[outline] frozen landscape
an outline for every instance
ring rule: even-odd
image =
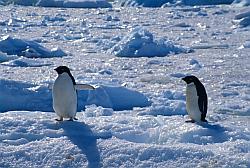
[[[249,0],[218,0],[213,4],[205,4],[206,0],[160,1],[153,4],[146,0],[122,0],[118,1],[92,0],[59,0],[15,1],[17,5],[13,5],[6,0],[0,0],[0,164],[0,168],[19,167],[34,167],[38,168],[51,167],[63,167],[116,168],[121,167],[128,168],[137,167],[143,168],[188,167],[211,168],[220,167],[250,168],[250,15]],[[72,122],[68,121],[59,122],[55,121],[56,115],[52,107],[52,95],[51,86],[58,75],[53,69],[63,64],[69,67],[77,83],[94,85],[95,90],[82,90],[78,92],[78,104],[77,121]],[[186,111],[185,90],[186,84],[180,78],[191,74],[197,76],[205,86],[208,96],[208,123],[185,123],[189,118]]]

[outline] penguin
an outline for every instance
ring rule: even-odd
[[[94,87],[90,85],[86,84],[79,84],[77,85],[74,78],[71,73],[69,68],[66,66],[60,66],[54,69],[58,74],[58,76],[53,85],[52,90],[53,104],[53,108],[56,114],[58,115],[59,119],[55,119],[58,121],[63,121],[63,118],[69,118],[69,121],[77,120],[75,117],[77,110],[77,89],[94,89]]]
[[[187,112],[189,116],[191,119],[191,121],[186,121],[189,122],[198,122],[202,121],[203,122],[207,122],[206,118],[208,102],[207,95],[204,85],[201,83],[197,77],[190,75],[192,76],[187,76],[181,79],[185,81],[187,85],[186,88],[186,106]]]

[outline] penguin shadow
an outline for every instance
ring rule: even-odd
[[[200,128],[188,132],[183,135],[182,134],[181,142],[198,144],[200,145],[218,143],[222,143],[226,141],[230,138],[227,133],[228,130],[224,127],[219,124],[207,122],[208,123],[194,123],[201,127]]]
[[[64,130],[65,136],[67,136],[73,144],[74,144],[81,150],[83,154],[85,154],[88,161],[88,168],[97,168],[101,167],[100,162],[100,154],[97,145],[97,139],[103,138],[101,139],[107,139],[111,137],[109,136],[98,136],[94,134],[88,125],[82,122],[75,122],[63,121],[59,123],[61,128]]]

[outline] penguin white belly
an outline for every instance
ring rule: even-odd
[[[77,96],[76,91],[74,87],[73,83],[69,75],[65,73],[64,73],[60,75],[59,75],[55,82],[53,86],[53,107],[56,113],[59,117],[68,118],[74,118],[76,114],[77,106]]]
[[[195,120],[196,121],[200,121],[201,119],[201,113],[199,109],[198,100],[197,91],[195,86],[194,83],[190,83],[192,84],[188,84],[186,90],[186,103],[187,111],[191,119]]]

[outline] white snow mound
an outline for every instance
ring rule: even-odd
[[[159,7],[167,5],[186,5],[190,6],[205,5],[213,5],[226,4],[230,4],[234,1],[232,0],[214,0],[210,1],[206,0],[154,0],[156,1],[150,0],[117,0],[120,5],[123,6],[133,6],[138,7],[136,6],[151,7]]]
[[[38,110],[47,111],[52,111],[52,99],[51,94],[48,89],[47,87],[43,86],[36,85],[23,82],[14,81],[1,79],[0,82],[0,112],[3,112],[11,110],[29,110],[34,111]]]
[[[141,28],[136,28],[126,36],[119,42],[109,50],[109,52],[115,54],[116,56],[123,57],[147,57],[162,56],[166,56],[169,54],[187,53],[192,51],[190,48],[177,45],[170,41],[171,40],[163,39],[155,40],[153,34],[148,31]]]
[[[233,5],[237,7],[241,7],[248,6],[250,5],[250,0],[234,0]]]
[[[29,83],[7,80],[2,79],[0,82],[0,112],[11,111],[15,110],[46,111],[53,111],[52,106],[52,95],[51,91],[47,86],[37,85]],[[95,104],[93,105],[101,106],[105,108],[111,108],[114,110],[129,110],[135,107],[141,107],[150,106],[151,103],[146,96],[139,92],[135,91],[119,86],[104,86],[100,85],[94,90],[89,91],[87,90],[82,91],[78,91],[78,111],[85,110],[85,106]]]
[[[19,58],[5,62],[3,61],[4,63],[1,64],[4,65],[11,67],[37,67],[48,66],[52,64],[45,61],[34,59],[22,57],[21,57]],[[0,61],[1,63],[1,59]]]
[[[132,107],[142,107],[149,106],[152,104],[151,103],[146,96],[141,93],[140,92],[131,90],[124,87],[118,86],[102,86],[102,85],[93,90],[94,91],[89,91],[88,100],[87,98],[86,104],[90,105],[93,104],[107,108],[111,108],[115,110],[130,110],[134,108]]]
[[[235,28],[239,28],[237,27],[241,28],[245,27],[250,26],[250,11],[246,11],[248,12],[244,12],[236,15],[233,21],[234,26],[232,27]]]
[[[22,56],[30,58],[40,58],[59,57],[66,56],[67,54],[61,50],[62,49],[56,48],[51,50],[47,49],[36,42],[35,41],[18,39],[19,38],[13,38],[9,36],[5,36],[0,39],[0,51],[9,55],[15,55]]]
[[[7,0],[3,2],[0,1],[0,4],[11,4],[13,3],[17,5],[29,6],[33,6],[33,5],[37,6],[46,7],[54,7],[73,8],[111,8],[112,6],[110,3],[105,0],[24,0],[26,1],[20,0],[14,0],[16,1],[11,0]]]
[[[6,53],[2,53],[0,50],[0,63],[8,61],[15,59],[19,58],[17,56],[7,55]]]

